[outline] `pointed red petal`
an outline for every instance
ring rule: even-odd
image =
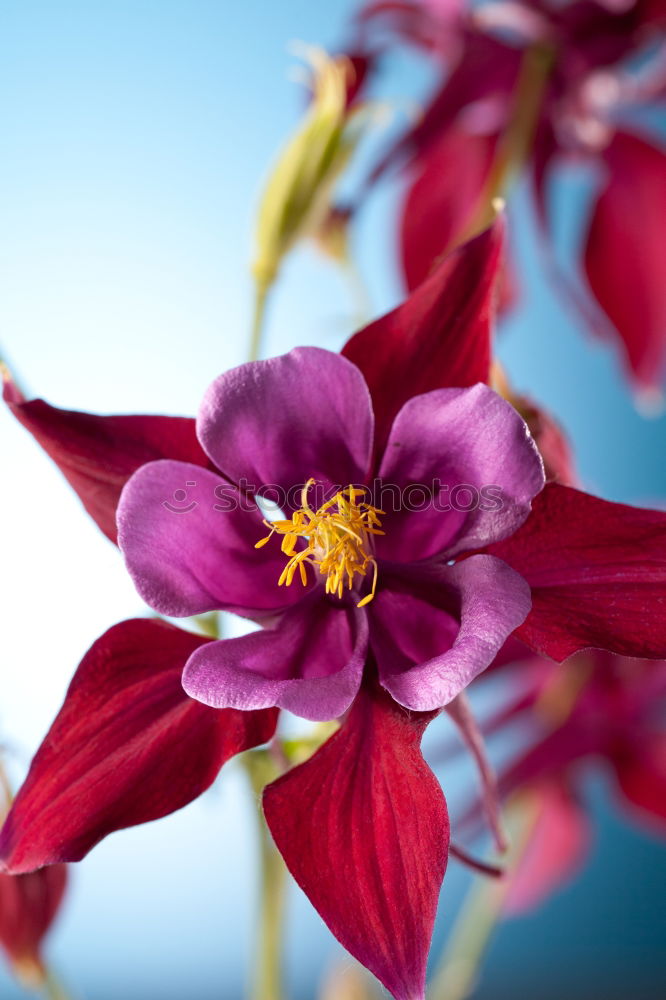
[[[123,486],[136,469],[149,461],[166,458],[208,466],[209,462],[196,438],[194,418],[139,415],[102,416],[82,412],[59,409],[39,399],[26,401],[5,372],[3,397],[13,414],[33,436],[55,463],[80,498],[86,510],[111,541],[117,541],[115,517],[117,503]]]
[[[28,984],[37,985],[43,973],[40,951],[42,941],[57,915],[66,888],[67,868],[63,865],[55,865],[40,871],[18,876],[0,874],[0,944],[6,953],[18,977]]]
[[[530,517],[512,537],[488,549],[519,572],[532,586],[532,611],[515,634],[534,650],[560,661],[582,648],[595,647],[628,656],[655,658],[666,657],[666,513],[608,502],[563,485],[549,483],[535,499]]]
[[[377,447],[380,454],[386,442],[393,419],[406,401],[413,396],[438,388],[465,387],[488,380],[490,367],[490,347],[497,279],[501,265],[503,241],[503,223],[499,223],[442,260],[430,277],[399,307],[354,335],[341,352],[360,368],[369,386],[375,412]]]
[[[296,768],[264,790],[264,810],[269,827],[291,873],[343,946],[375,975],[397,1000],[424,1000],[426,963],[441,882],[446,868],[449,826],[445,801],[438,783],[423,759],[418,745],[430,715],[408,713],[379,690],[362,690],[341,729],[306,763]]]
[[[224,762],[237,753],[271,739],[278,714],[273,710],[249,713],[213,710],[190,699],[181,688],[181,672],[189,655],[208,640],[161,621],[137,619],[122,622],[105,633],[86,654],[75,675],[62,708],[38,752],[0,834],[0,857],[8,870],[19,874],[53,862],[79,860],[100,840],[113,831],[162,817],[189,803],[212,783]]]
[[[596,204],[586,245],[584,264],[591,289],[600,305],[617,330],[623,342],[630,371],[640,386],[648,388],[660,387],[666,360],[666,296],[663,279],[663,261],[666,254],[666,240],[663,223],[666,213],[666,154],[633,134],[617,132],[604,154],[609,171],[607,182]]]

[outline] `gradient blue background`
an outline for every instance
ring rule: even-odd
[[[199,0],[84,2],[5,0],[0,9],[0,339],[8,359],[29,390],[62,406],[100,411],[194,413],[206,384],[220,371],[244,360],[251,290],[248,277],[253,209],[270,160],[298,117],[302,96],[288,80],[290,40],[335,44],[353,5],[345,0],[224,3]],[[72,892],[48,952],[76,996],[89,1000],[240,999],[250,954],[254,899],[254,836],[251,800],[233,764],[210,794],[176,816],[108,839],[74,870]],[[19,778],[57,708],[74,667],[91,641],[112,622],[143,611],[114,548],[88,522],[65,483],[17,424],[1,412],[3,467],[1,504],[3,616],[0,730],[13,749],[14,777]],[[505,924],[495,938],[478,997],[655,998],[665,995],[666,959],[663,946],[666,855],[659,843],[625,824],[603,781],[595,780],[590,790],[598,818],[595,854],[583,876],[530,917]],[[647,421],[637,414],[612,350],[588,340],[543,283],[534,239],[519,197],[512,235],[520,254],[524,300],[499,346],[514,381],[557,412],[572,436],[584,484],[610,499],[661,504],[666,496],[663,419]],[[348,289],[334,269],[307,249],[291,258],[273,303],[266,351],[273,354],[305,342],[337,348],[355,325]],[[376,314],[397,302],[401,294],[392,254],[394,192],[387,188],[373,196],[358,231],[357,248]],[[299,892],[292,892],[287,964],[290,1000],[311,1000],[317,978],[341,953]],[[574,240],[583,215],[586,183],[573,178],[556,203],[565,242]],[[408,58],[397,60],[388,89],[396,98],[417,92],[428,78],[424,69]],[[440,944],[467,878],[451,864],[435,944]],[[11,1000],[22,995],[0,971],[0,996]],[[449,779],[460,790],[470,776]]]

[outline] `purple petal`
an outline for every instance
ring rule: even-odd
[[[278,546],[266,546],[258,550],[253,546],[268,533],[256,506],[246,501],[241,504],[237,492],[216,474],[193,464],[165,460],[145,464],[130,479],[123,490],[118,509],[119,544],[138,592],[148,605],[160,613],[180,617],[212,610],[230,610],[249,617],[262,617],[288,606],[303,597],[303,586],[278,587],[278,580],[286,561]],[[234,504],[235,510],[217,509]]]
[[[234,482],[247,481],[250,490],[273,485],[286,491],[304,484],[309,478],[341,487],[365,481],[370,461],[374,424],[369,391],[359,370],[342,356],[317,348],[299,348],[283,356],[243,365],[220,376],[206,391],[197,421],[197,432],[202,445],[215,464]],[[280,505],[284,507],[300,505],[287,503],[281,498]]]
[[[477,554],[453,566],[424,567],[418,578],[415,569],[400,576],[384,577],[384,585],[370,606],[371,645],[377,658],[381,683],[402,706],[419,711],[435,710],[449,703],[481,672],[490,664],[510,633],[524,621],[531,607],[530,589],[525,580],[499,559]]]
[[[387,559],[412,562],[439,554],[452,555],[483,547],[491,541],[509,536],[522,524],[529,514],[531,500],[544,486],[543,464],[525,423],[512,406],[485,385],[478,384],[470,388],[436,390],[410,399],[395,419],[380,470],[382,485],[393,484],[403,490],[401,509],[387,513],[382,525],[386,535],[378,540],[377,553]],[[411,491],[412,504],[422,509],[405,509],[406,488],[415,484],[424,486],[434,499],[423,506],[423,492]],[[443,510],[448,503],[460,509]]]
[[[214,708],[232,707],[242,710],[278,706],[308,720],[325,721],[340,717],[351,704],[359,688],[367,650],[368,632],[366,616],[355,609],[333,604],[318,592],[285,615],[276,626],[238,638],[211,643],[191,656],[184,670],[183,685],[190,696]]]

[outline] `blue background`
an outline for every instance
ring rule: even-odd
[[[218,372],[244,360],[250,311],[251,230],[258,191],[275,152],[297,120],[303,97],[288,80],[290,40],[337,43],[352,3],[182,0],[91,2],[5,0],[0,9],[0,335],[6,355],[28,390],[62,406],[97,411],[194,413],[204,388]],[[48,953],[75,995],[88,1000],[240,999],[250,956],[255,864],[252,801],[233,764],[209,795],[174,817],[108,838],[73,873],[73,889]],[[3,625],[0,730],[12,748],[12,767],[18,780],[56,710],[75,665],[92,640],[112,623],[143,610],[115,551],[81,513],[66,484],[16,423],[2,412]],[[494,940],[478,997],[661,997],[666,983],[663,896],[666,858],[660,843],[626,824],[601,778],[589,788],[597,816],[596,851],[580,880],[552,898],[538,913],[502,925]],[[588,339],[544,284],[521,192],[511,233],[520,254],[524,300],[500,341],[500,353],[517,385],[554,409],[572,435],[584,485],[610,499],[661,505],[666,494],[663,448],[665,420],[639,417],[613,351]],[[265,352],[275,354],[300,342],[337,348],[354,327],[354,310],[345,282],[330,264],[306,248],[290,259],[273,301]],[[392,253],[394,190],[389,186],[373,195],[357,235],[357,252],[377,315],[402,296]],[[342,954],[300,893],[292,892],[288,949],[289,999],[315,997],[315,982]],[[584,216],[587,179],[571,178],[555,200],[564,245],[572,244]],[[419,92],[428,74],[414,59],[397,59],[386,88],[396,99]],[[444,892],[435,945],[439,947],[467,878],[453,863]],[[0,997],[22,995],[0,972]]]

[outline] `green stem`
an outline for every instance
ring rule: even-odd
[[[253,980],[249,996],[250,1000],[283,1000],[282,981],[282,930],[284,922],[284,908],[287,871],[281,857],[272,841],[259,806],[258,815],[260,846],[260,907],[258,931],[256,945],[256,958]],[[242,761],[256,797],[260,796],[266,784],[278,776],[279,770],[274,758],[266,751],[251,751],[243,756]]]
[[[266,309],[271,283],[257,279],[255,283],[255,292],[250,342],[248,361],[255,361],[260,358],[262,351],[262,345],[264,328],[266,316]]]
[[[47,970],[45,980],[42,989],[42,994],[45,1000],[70,1000],[70,995],[66,992],[64,988],[54,975],[52,971]]]
[[[511,874],[527,847],[539,812],[531,800],[522,800],[515,803],[508,817],[508,822],[512,844],[507,860],[508,874],[500,880],[486,878],[474,881],[464,902],[430,986],[428,995],[430,1000],[467,1000],[475,987],[488,945],[501,918],[507,896],[511,886]]]
[[[525,51],[513,100],[513,105],[507,126],[499,141],[496,155],[482,193],[478,208],[459,242],[463,243],[472,238],[492,223],[498,212],[498,200],[503,201],[513,180],[522,168],[531,150],[546,87],[553,66],[555,54],[553,48],[542,43],[536,43]]]

